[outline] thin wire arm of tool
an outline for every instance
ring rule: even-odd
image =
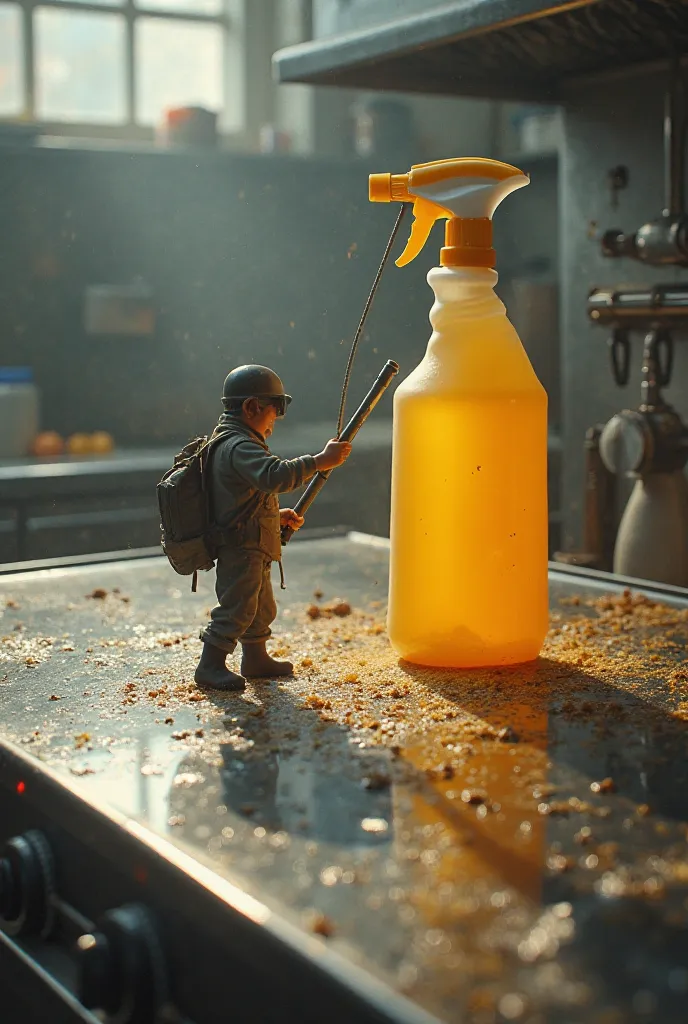
[[[386,264],[405,213],[410,204],[403,203],[400,209],[367,300],[357,329],[353,340],[346,368],[342,390],[338,417],[336,437],[340,438],[343,426],[349,383],[355,357],[365,323],[370,310]]]
[[[343,441],[351,441],[355,436],[399,370],[398,364],[392,360],[388,360],[372,387],[347,426],[343,428],[346,401],[352,368],[364,325],[370,310],[386,264],[408,204],[404,203],[401,207],[365,305],[352,345],[346,369],[342,390],[336,437]],[[331,471],[318,473],[312,480],[295,506],[295,510],[300,516],[306,512],[328,479]],[[286,546],[295,531],[286,524],[281,530],[281,543]]]
[[[340,437],[342,441],[352,441],[355,437],[399,370],[399,366],[394,360],[388,360],[372,386],[349,422],[343,430]],[[312,479],[301,497],[294,506],[294,510],[299,515],[304,515],[329,477],[332,470],[320,472]],[[293,535],[293,529],[287,525],[281,528],[281,540],[283,545],[287,544]]]

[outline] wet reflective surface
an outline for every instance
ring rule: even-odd
[[[684,1022],[688,1000],[688,745],[686,741],[686,616],[622,620],[594,642],[612,653],[589,658],[569,637],[586,635],[584,598],[603,592],[582,579],[554,577],[551,604],[563,623],[537,664],[496,672],[430,673],[391,660],[378,627],[386,582],[386,549],[340,539],[292,545],[287,564],[289,590],[281,596],[279,630],[299,671],[294,681],[253,683],[243,695],[204,697],[191,685],[199,625],[212,598],[209,577],[195,597],[162,559],[3,580],[1,590],[0,702],[3,734],[63,772],[72,784],[146,824],[404,992],[442,1020],[477,1022]],[[361,611],[319,634],[304,612],[316,585],[329,597],[341,596]],[[379,675],[379,693],[365,680]]]

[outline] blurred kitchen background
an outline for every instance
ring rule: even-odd
[[[501,295],[550,397],[550,550],[575,554],[585,564],[610,569],[612,535],[629,489],[621,474],[615,482],[585,446],[586,430],[639,400],[642,334],[632,338],[630,381],[624,394],[612,378],[605,332],[591,323],[586,301],[592,287],[680,281],[680,270],[603,257],[601,232],[619,226],[633,231],[663,210],[662,112],[668,73],[664,63],[646,65],[644,51],[624,63],[605,52],[574,75],[575,61],[555,31],[533,59],[515,29],[465,22],[495,4],[393,0],[0,0],[0,563],[154,546],[159,540],[155,484],[182,443],[215,425],[223,376],[239,362],[265,362],[281,373],[294,401],[271,446],[283,456],[318,450],[333,431],[348,347],[397,211],[367,203],[368,172],[407,170],[412,162],[462,155],[485,155],[515,163],[531,174],[531,186],[515,194],[494,219]],[[388,357],[409,373],[425,352],[432,295],[424,279],[442,242],[437,238],[408,269],[388,268],[369,320],[351,388],[352,408]],[[364,427],[347,468],[335,475],[308,516],[312,528],[348,527],[381,534],[388,531],[391,401],[387,397]],[[688,355],[678,343],[667,398],[686,415]],[[536,4],[512,0],[514,10],[528,7],[527,31],[537,30]],[[503,61],[490,42],[498,29],[508,36]],[[624,0],[592,0],[580,7],[623,7]],[[550,24],[571,4],[548,4]]]

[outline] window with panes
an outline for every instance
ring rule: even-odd
[[[160,122],[165,109],[180,105],[199,105],[218,112],[225,106],[225,65],[228,33],[232,30],[224,0],[27,0],[0,0],[0,120],[23,119],[40,123],[151,128]]]

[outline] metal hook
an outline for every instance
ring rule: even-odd
[[[655,339],[655,354],[657,365],[657,382],[660,387],[667,387],[671,380],[673,365],[674,351],[673,336],[667,331],[657,332]]]
[[[617,328],[612,333],[609,343],[613,375],[616,384],[622,387],[627,385],[629,379],[630,365],[630,344],[629,331],[626,329]]]

